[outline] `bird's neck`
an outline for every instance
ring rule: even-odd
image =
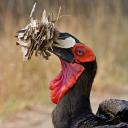
[[[87,116],[85,115],[92,114],[90,102],[90,93],[93,81],[96,73],[97,67],[96,61],[92,62],[90,62],[85,64],[84,66],[86,70],[84,71],[75,84],[65,95],[57,105],[53,112],[52,116],[54,127],[55,128],[62,128],[69,127],[71,120],[81,116],[82,115]]]

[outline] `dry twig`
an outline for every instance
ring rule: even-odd
[[[35,53],[36,56],[41,55],[44,57],[42,58],[48,59],[48,58],[50,55],[49,51],[52,50],[54,43],[57,40],[58,36],[58,32],[55,27],[55,24],[58,20],[60,16],[61,6],[59,9],[58,14],[56,19],[54,21],[53,13],[49,14],[47,17],[45,9],[42,14],[41,20],[35,19],[33,17],[33,13],[35,12],[36,4],[36,2],[33,6],[32,10],[30,14],[30,22],[25,28],[18,31],[17,34],[18,42],[17,40],[17,45],[20,45],[22,49],[23,55],[23,59],[27,60],[30,59],[31,59],[32,55]]]

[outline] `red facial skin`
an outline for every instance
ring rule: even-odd
[[[63,60],[61,60],[62,69],[58,76],[53,80],[50,83],[51,101],[52,99],[53,103],[58,104],[59,102],[69,89],[73,87],[74,83],[75,84],[79,77],[82,73],[85,69],[86,70],[83,65],[79,63],[81,63],[90,62],[95,60],[95,56],[92,50],[85,45],[80,43],[78,43],[71,49],[74,56],[74,59],[72,63],[69,63]]]
[[[78,63],[82,63],[94,61],[95,59],[95,55],[91,49],[85,45],[81,43],[76,44],[72,49],[72,52],[74,56],[74,61]]]

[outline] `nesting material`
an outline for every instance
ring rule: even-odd
[[[36,3],[35,3],[32,9],[30,16],[30,22],[26,27],[22,29],[17,32],[17,36],[16,36],[18,40],[17,40],[16,44],[20,46],[23,54],[23,59],[26,60],[31,59],[32,55],[34,54],[36,56],[41,55],[43,58],[48,59],[50,55],[50,51],[52,51],[52,48],[55,44],[56,46],[56,40],[58,39],[59,33],[56,29],[55,26],[55,24],[58,19],[60,12],[61,8],[59,8],[59,11],[56,19],[54,20],[53,14],[52,13],[47,16],[45,10],[43,11],[42,16],[40,20],[38,19],[34,19],[33,16],[34,10],[35,12]]]

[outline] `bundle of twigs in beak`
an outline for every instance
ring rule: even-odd
[[[16,37],[18,38],[17,45],[20,45],[23,53],[23,59],[27,60],[31,58],[34,53],[36,56],[41,55],[44,57],[42,58],[48,59],[49,55],[50,57],[50,52],[48,51],[51,51],[53,46],[57,39],[59,34],[55,27],[55,23],[58,19],[60,13],[61,7],[59,10],[58,15],[55,21],[53,15],[54,14],[51,14],[47,16],[45,10],[43,11],[42,18],[40,20],[36,19],[33,18],[33,12],[35,11],[36,3],[35,3],[32,9],[30,16],[30,22],[25,28],[18,31]]]

